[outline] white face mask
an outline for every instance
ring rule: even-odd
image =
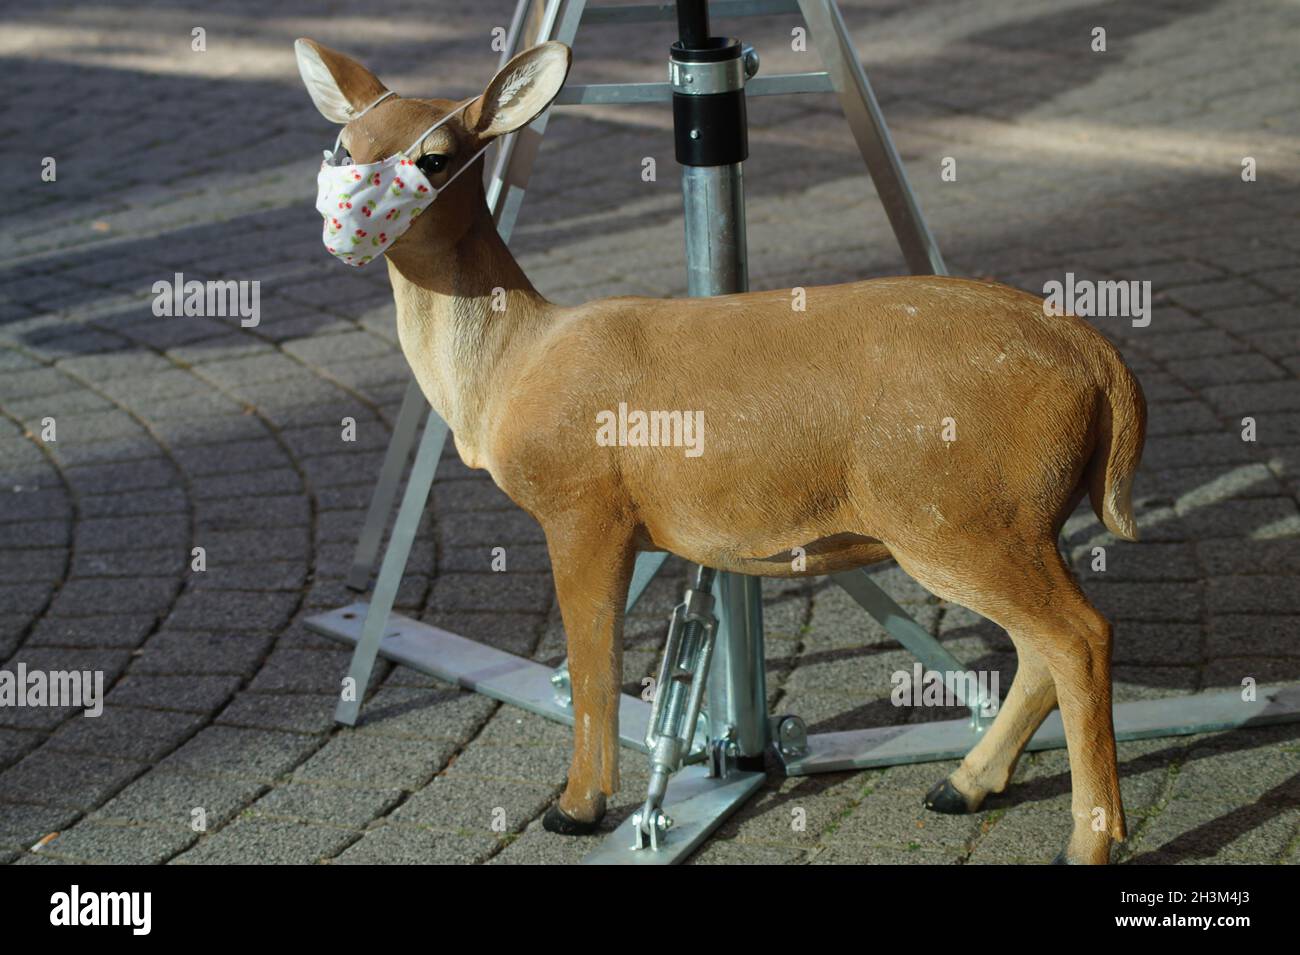
[[[414,153],[428,135],[465,108],[467,102],[453,110],[421,134],[407,150],[375,163],[355,164],[346,149],[340,149],[342,130],[337,138],[333,152],[327,151],[319,172],[316,207],[324,219],[322,239],[328,252],[349,265],[360,267],[383,253],[437,197],[440,190],[432,185],[408,154]],[[485,145],[458,169],[441,188],[446,189],[491,143]],[[358,118],[395,93],[388,92],[361,111]]]

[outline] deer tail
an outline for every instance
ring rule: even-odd
[[[1147,414],[1146,403],[1140,384],[1116,352],[1112,352],[1111,372],[1099,395],[1098,438],[1089,476],[1089,495],[1094,511],[1107,529],[1124,540],[1135,541],[1139,537],[1131,499],[1133,485],[1145,438]]]

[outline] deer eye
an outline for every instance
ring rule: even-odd
[[[417,167],[424,173],[426,177],[434,175],[444,170],[448,161],[448,157],[444,155],[430,154],[421,157],[416,163]]]

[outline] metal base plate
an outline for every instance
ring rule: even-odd
[[[710,779],[704,766],[687,766],[674,775],[668,789],[665,811],[673,821],[658,850],[632,848],[635,842],[635,827],[631,815],[596,849],[583,859],[583,865],[670,865],[683,861],[729,816],[756,792],[766,778],[764,773],[735,771],[724,779]]]
[[[1243,701],[1239,690],[1201,694],[1119,704],[1114,707],[1116,738],[1121,741],[1184,735],[1287,722],[1300,721],[1300,683],[1281,686],[1258,688],[1256,701]],[[795,776],[964,757],[980,736],[967,719],[809,735],[807,755],[781,758],[787,775]],[[1066,747],[1060,712],[1051,713],[1027,746],[1031,751]]]
[[[551,682],[552,668],[397,614],[391,614],[378,651],[386,659],[571,726],[574,720],[572,709],[558,702]],[[360,602],[308,618],[304,624],[316,633],[354,644],[359,640],[368,605]],[[619,718],[620,742],[644,753],[650,706],[641,699],[624,694],[621,698]]]

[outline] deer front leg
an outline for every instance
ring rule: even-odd
[[[574,747],[567,785],[558,802],[543,818],[544,828],[562,834],[585,834],[595,831],[604,814],[606,797],[618,790],[618,716],[622,677],[622,637],[624,609],[635,557],[630,529],[611,527],[608,520],[566,523],[563,529],[547,528],[547,538],[559,603],[566,632],[574,718]]]

